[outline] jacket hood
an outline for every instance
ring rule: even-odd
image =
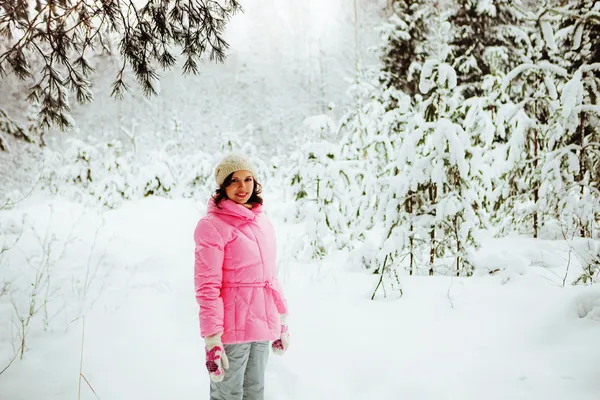
[[[238,204],[231,200],[227,199],[222,200],[219,204],[220,208],[216,206],[213,198],[211,197],[208,202],[207,210],[207,214],[213,214],[226,215],[235,217],[246,220],[254,220],[262,211],[262,204],[254,204],[252,209],[249,209],[242,205]]]

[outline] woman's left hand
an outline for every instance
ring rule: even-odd
[[[272,342],[272,349],[275,354],[283,355],[287,350],[289,346],[290,337],[289,332],[289,328],[287,324],[287,315],[281,315],[281,331],[280,338]]]

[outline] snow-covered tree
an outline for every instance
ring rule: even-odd
[[[559,96],[560,90],[567,76],[567,71],[555,62],[555,45],[552,25],[554,21],[550,18],[547,9],[534,9],[525,17],[532,28],[529,38],[531,49],[530,54],[523,54],[525,61],[511,71],[504,77],[501,91],[510,98],[501,108],[496,122],[501,135],[506,135],[507,139],[503,176],[497,188],[498,209],[497,216],[502,219],[501,224],[503,228],[516,226],[538,237],[540,229],[545,222],[549,207],[545,189],[541,186],[547,179],[544,157],[557,145],[557,125],[553,119],[560,107]]]
[[[570,0],[566,2],[562,2],[564,6],[551,9],[550,12],[554,11],[560,18],[558,25],[558,29],[555,35],[555,45],[565,62],[565,66],[572,72],[578,69],[585,64],[590,64],[600,61],[600,3],[596,0]]]
[[[579,229],[581,236],[589,236],[597,223],[598,196],[597,167],[598,153],[593,145],[599,140],[594,121],[598,120],[598,110],[594,102],[598,100],[598,68],[593,59],[592,50],[595,45],[593,38],[596,27],[592,2],[572,2],[539,10],[530,19],[536,22],[536,30],[531,36],[535,56],[532,60],[517,67],[507,77],[503,86],[514,102],[504,108],[498,123],[501,128],[507,127],[509,138],[507,160],[511,167],[505,178],[502,197],[505,201],[501,209],[514,218],[512,225],[530,224],[535,238],[546,220],[557,221],[570,232]]]
[[[470,164],[474,161],[482,161],[479,153],[473,149],[471,136],[456,121],[458,107],[455,72],[449,64],[432,59],[427,61],[422,73],[421,90],[432,95],[421,103],[407,130],[411,138],[405,138],[401,153],[403,157],[398,159],[400,165],[404,164],[407,175],[407,186],[411,188],[416,207],[411,206],[413,223],[418,239],[423,243],[427,243],[429,256],[428,265],[430,274],[445,267],[449,270],[453,269],[457,275],[463,274],[469,275],[474,271],[469,255],[477,246],[473,236],[474,229],[479,226],[478,203],[478,194],[474,186],[477,182],[471,174],[477,170]],[[453,259],[453,267],[448,263],[448,259]],[[423,235],[426,230],[428,238]],[[415,158],[410,161],[407,157]]]
[[[98,170],[95,171],[95,180],[90,190],[90,194],[96,198],[102,205],[108,208],[116,208],[123,204],[123,200],[132,199],[136,196],[136,189],[131,178],[133,159],[132,154],[124,150],[122,143],[115,140],[107,143],[101,147],[100,152],[103,156],[97,163]]]
[[[349,244],[351,232],[349,228],[353,210],[357,209],[353,202],[359,195],[353,178],[357,172],[356,163],[350,160],[340,160],[339,146],[331,142],[323,141],[309,142],[293,155],[293,166],[288,173],[290,180],[292,195],[297,202],[297,210],[296,221],[305,223],[307,235],[304,244],[301,248],[301,253],[313,259],[318,259],[323,257],[335,248],[342,248]]]
[[[457,86],[457,75],[453,67],[448,63],[451,53],[450,41],[452,36],[451,25],[444,14],[440,13],[437,22],[428,42],[431,48],[430,55],[423,68],[419,86],[423,98],[415,115],[414,128],[408,128],[408,134],[418,135],[409,142],[417,143],[415,153],[417,158],[414,167],[412,187],[417,189],[423,200],[420,211],[427,219],[421,218],[421,223],[426,222],[429,233],[429,273],[431,274],[443,264],[450,267],[447,262],[448,258],[454,259],[454,269],[456,273],[470,275],[473,269],[469,254],[476,245],[472,234],[474,229],[479,223],[479,216],[474,209],[478,201],[475,191],[471,187],[473,180],[470,175],[473,170],[470,164],[473,158],[471,139],[459,123],[458,115],[461,96]]]
[[[419,84],[420,95],[414,97],[414,101],[394,87],[379,91],[366,105],[360,121],[363,131],[362,140],[366,150],[364,154],[373,177],[363,192],[371,194],[372,198],[363,198],[361,216],[370,218],[363,226],[369,225],[370,234],[363,233],[367,229],[356,229],[368,242],[368,253],[381,274],[405,267],[410,274],[426,271],[431,274],[451,270],[458,274],[469,275],[472,271],[469,256],[475,245],[472,234],[479,221],[476,191],[471,188],[471,171],[480,171],[470,165],[471,160],[481,161],[481,156],[475,158],[471,137],[457,122],[459,94],[456,88],[457,81],[454,69],[444,61],[450,56],[450,27],[443,13],[438,12],[436,24],[427,31],[427,42],[423,45],[429,57],[422,67]],[[372,252],[373,244],[379,250]],[[477,135],[478,142],[483,142]]]
[[[366,269],[393,279],[390,284],[397,285],[394,270],[399,264],[405,241],[393,235],[393,229],[400,226],[402,202],[396,195],[393,187],[394,181],[399,172],[395,162],[395,148],[399,143],[410,107],[410,97],[392,86],[387,88],[372,74],[365,71],[358,82],[351,87],[351,91],[359,101],[360,106],[343,116],[340,130],[342,135],[342,155],[345,160],[355,162],[359,167],[351,177],[357,187],[358,199],[351,211],[352,238],[359,243],[354,253]]]
[[[575,223],[578,227],[580,236],[590,238],[600,222],[600,147],[600,133],[597,128],[600,121],[600,36],[600,2],[587,0],[581,1],[570,1],[553,11],[561,17],[555,40],[559,54],[564,55],[562,61],[569,75],[569,80],[563,89],[561,96],[561,112],[558,118],[566,136],[565,143],[571,156],[573,167],[573,174],[564,176],[569,201],[561,201],[567,207],[559,207],[558,213],[575,217],[569,224]]]
[[[9,146],[8,141],[4,135],[7,134],[19,138],[24,137],[24,129],[15,121],[7,115],[4,111],[0,109],[0,151],[9,151]]]
[[[594,284],[598,282],[600,278],[600,243],[588,239],[583,241],[580,246],[575,249],[577,257],[582,267],[582,273],[577,277],[573,283],[574,285],[583,284]]]
[[[521,63],[527,53],[529,39],[525,29],[523,13],[519,10],[522,6],[520,0],[488,0],[484,1],[468,0],[456,0],[456,11],[448,18],[453,27],[453,33],[451,43],[453,55],[453,60],[451,64],[458,72],[457,77],[459,85],[465,98],[483,95],[482,85],[485,76],[506,73]]]
[[[554,127],[551,120],[552,115],[558,111],[559,106],[555,80],[557,76],[562,79],[567,75],[565,70],[546,61],[541,61],[536,64],[522,64],[505,77],[504,90],[510,85],[514,95],[515,103],[509,103],[500,110],[498,124],[509,132],[506,155],[508,170],[504,176],[500,193],[501,211],[500,216],[511,216],[510,224],[521,226],[525,225],[532,229],[534,237],[538,237],[539,229],[543,222],[546,200],[544,193],[540,193],[540,187],[542,183],[543,157],[548,148]]]
[[[391,6],[392,14],[380,29],[382,39],[381,56],[383,76],[384,81],[388,87],[393,87],[410,95],[418,94],[418,85],[420,70],[427,54],[424,45],[429,27],[429,22],[439,3],[425,0],[393,0]]]
[[[70,146],[65,155],[65,165],[64,176],[66,181],[79,184],[86,188],[96,179],[96,173],[94,166],[98,159],[98,149],[93,145],[80,140],[75,139],[70,141]]]
[[[600,183],[599,179],[600,155],[599,147],[600,139],[596,126],[589,126],[590,119],[597,122],[600,109],[597,105],[585,104],[591,99],[586,94],[585,76],[594,75],[594,68],[600,69],[600,63],[596,67],[583,64],[563,86],[559,102],[560,109],[550,118],[553,122],[547,151],[543,155],[543,159],[541,195],[546,197],[549,216],[559,221],[560,225],[570,234],[575,232],[582,237],[591,237],[597,234],[600,211]]]

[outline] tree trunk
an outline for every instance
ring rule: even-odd
[[[410,252],[409,256],[410,262],[410,273],[411,277],[413,275],[414,265],[414,237],[411,235],[409,239],[410,245]],[[414,228],[414,227],[411,223],[410,227],[411,233]]]
[[[461,244],[458,231],[458,216],[456,215],[455,214],[453,223],[454,225],[455,235],[457,240],[456,245],[457,250],[456,261],[456,277],[460,276],[461,264],[460,251],[461,253]]]
[[[413,232],[414,226],[411,221],[410,227],[409,246],[409,275],[412,276],[414,269],[414,237]],[[410,198],[407,200],[406,205],[407,210],[412,222],[413,204],[413,200],[412,196],[413,194],[410,190],[408,194]]]
[[[409,190],[408,193],[408,198],[404,204],[405,207],[411,221],[409,229],[411,233],[410,232],[408,238],[409,248],[409,252],[408,256],[409,260],[408,271],[409,275],[412,275],[414,271],[414,257],[413,253],[414,239],[412,232],[414,228],[412,221],[413,201],[413,197],[414,193]]]
[[[538,145],[539,145],[538,140],[538,129],[534,129],[534,158],[533,162],[534,168],[534,199],[535,209],[533,217],[534,238],[538,238],[538,209],[537,209],[539,198],[539,184],[536,180],[535,175],[537,173],[538,161],[538,152],[539,154]]]
[[[359,70],[359,45],[358,22],[358,7],[357,0],[354,0],[353,4],[354,12],[354,30],[355,52],[355,73],[356,79],[358,82]]]
[[[586,149],[584,141],[585,141],[585,115],[582,115],[579,127],[580,138],[579,139],[581,148],[579,156],[579,173],[577,178],[577,182],[582,186],[580,192],[582,198],[584,194],[584,187],[583,183],[585,175],[586,170],[585,155],[585,149]],[[589,235],[588,224],[580,220],[580,237],[590,237]],[[593,215],[592,218],[593,221]]]
[[[456,277],[460,276],[461,264],[460,251],[461,253],[461,242],[459,234],[458,223],[459,225],[458,219],[458,215],[455,214],[453,222],[454,228],[454,232],[456,239],[456,246],[457,250],[456,257]],[[454,184],[456,188],[458,185],[458,181],[459,181],[457,176],[455,172],[454,177]],[[459,192],[460,194],[460,189]]]
[[[372,295],[371,300],[374,300],[374,298],[376,294],[378,289],[383,283],[383,279],[387,262],[388,256],[389,255],[386,255],[381,272],[380,280],[379,280],[377,285]],[[385,287],[383,285],[382,288],[384,292],[384,297],[386,297]]]
[[[435,261],[435,247],[436,243],[435,240],[435,223],[434,221],[430,234],[431,241],[430,254],[430,265],[429,274],[430,276],[434,274],[433,266]],[[432,206],[436,204],[437,192],[437,188],[435,184],[434,184],[429,187],[429,192]],[[435,216],[435,209],[432,210],[433,216]]]

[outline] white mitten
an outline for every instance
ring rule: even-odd
[[[228,369],[229,365],[227,357],[225,353],[224,347],[221,341],[222,332],[214,335],[205,337],[206,366],[210,376],[210,379],[214,382],[221,382],[224,377],[224,370]]]
[[[283,314],[280,317],[281,325],[281,329],[280,338],[272,342],[272,349],[274,354],[283,355],[287,350],[289,346],[290,337],[289,332],[289,328],[287,322],[287,315]]]

